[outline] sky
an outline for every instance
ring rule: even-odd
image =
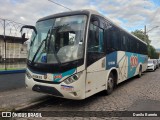
[[[52,1],[57,2],[73,10],[86,9],[92,9],[96,10],[117,24],[130,32],[135,30],[138,29],[144,31],[144,26],[146,25],[149,37],[152,42],[150,43],[156,48],[160,48],[160,6],[160,0],[54,0]],[[0,18],[13,20],[20,23],[27,24],[35,25],[36,21],[40,18],[53,14],[68,11],[68,10],[51,2],[47,0],[1,0],[0,3],[1,7],[0,8]],[[159,26],[159,27],[155,28],[157,26]],[[1,25],[0,30],[2,27]]]

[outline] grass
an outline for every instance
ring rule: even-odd
[[[24,68],[7,68],[7,70],[22,70],[26,68]],[[4,68],[0,68],[0,71],[4,71],[6,69]]]

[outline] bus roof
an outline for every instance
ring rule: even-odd
[[[110,19],[99,13],[98,11],[90,9],[83,9],[83,10],[69,11],[55,14],[44,17],[38,20],[37,22],[49,19],[56,17],[59,17],[73,15],[84,14],[88,15],[93,14],[98,15],[104,18],[109,21],[109,22],[113,24],[117,27],[129,34],[133,37],[134,37],[145,44],[147,44],[147,43],[143,41],[134,35],[130,33],[129,32],[118,25],[110,20]]]

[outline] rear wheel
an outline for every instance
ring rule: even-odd
[[[110,73],[110,74],[107,81],[107,90],[105,91],[107,95],[111,94],[113,92],[114,86],[114,77],[112,73]]]

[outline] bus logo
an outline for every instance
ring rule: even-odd
[[[55,74],[54,79],[59,79],[57,78],[61,79],[62,78],[62,74],[58,75],[56,75]]]
[[[130,63],[132,67],[136,67],[138,64],[138,60],[137,56],[131,56],[130,61]]]

